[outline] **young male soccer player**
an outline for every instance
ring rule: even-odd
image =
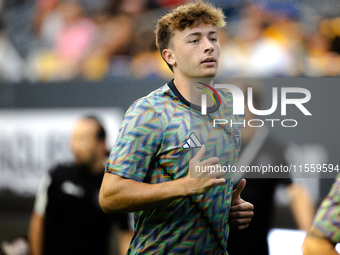
[[[240,229],[247,227],[253,214],[253,206],[240,198],[240,193],[245,185],[245,179],[233,194],[230,174],[222,172],[209,173],[197,170],[206,167],[220,167],[235,164],[240,148],[236,138],[239,133],[238,128],[224,127],[213,128],[210,124],[212,119],[222,115],[238,120],[231,113],[231,108],[225,103],[231,100],[231,95],[219,91],[221,99],[219,107],[211,106],[208,101],[207,113],[204,117],[193,103],[199,101],[201,95],[199,87],[190,92],[190,81],[194,78],[213,78],[217,73],[220,50],[216,28],[225,26],[224,16],[221,10],[208,4],[198,2],[180,6],[159,20],[156,35],[156,43],[164,59],[174,73],[174,80],[133,103],[125,115],[116,144],[111,153],[99,196],[102,209],[107,213],[135,211],[135,233],[130,245],[129,254],[227,254],[226,250],[229,228],[229,223]],[[193,117],[196,121],[194,126],[191,121]],[[194,173],[196,178],[191,178],[190,173]]]

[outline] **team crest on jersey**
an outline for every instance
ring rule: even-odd
[[[187,140],[182,144],[182,148],[187,149],[194,148],[198,148],[202,146],[202,144],[198,138],[195,134],[196,133],[192,132]]]
[[[241,135],[239,130],[235,128],[235,129],[232,130],[231,134],[232,142],[234,149],[236,149],[238,151],[242,150],[241,149]]]

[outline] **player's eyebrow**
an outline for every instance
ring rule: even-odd
[[[190,36],[200,36],[203,34],[200,32],[195,32],[191,33],[184,37],[186,38]],[[208,35],[217,34],[217,31],[211,30],[213,31],[209,31]]]

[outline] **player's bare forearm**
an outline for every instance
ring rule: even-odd
[[[121,212],[131,212],[145,210],[155,207],[161,204],[169,202],[182,197],[203,194],[216,185],[221,185],[225,183],[225,179],[203,178],[190,178],[189,174],[185,177],[177,180],[154,184],[150,184],[136,181],[124,178],[115,174],[105,173],[99,195],[99,201],[103,210],[106,214]]]
[[[306,238],[303,245],[303,255],[318,255],[322,254],[323,255],[338,255],[338,253],[335,249],[335,244],[334,244],[329,240],[325,237],[324,238],[323,234],[314,227],[312,227],[310,231],[307,233]]]
[[[205,147],[204,144],[197,154],[189,161],[189,170],[187,176],[176,180],[153,184],[144,183],[121,177],[115,174],[105,173],[101,187],[99,198],[100,205],[105,213],[124,212],[129,212],[145,210],[155,207],[163,203],[166,203],[184,196],[191,196],[203,194],[216,185],[225,185],[225,179],[222,179],[224,173],[217,172],[213,173],[199,172],[193,179],[190,175],[190,168],[196,169],[196,166],[204,167],[216,165],[219,163],[219,159],[214,157],[201,161],[205,151]]]
[[[294,217],[300,230],[308,231],[310,229],[315,212],[315,207],[311,197],[307,189],[304,185],[295,183],[291,184],[288,188],[288,193],[290,196],[291,200],[290,204],[293,214]]]
[[[114,174],[105,173],[102,184],[99,196],[99,201],[102,208],[105,213],[128,212],[146,210],[161,204],[168,202],[186,195],[185,189],[180,184],[178,181],[165,182],[156,184],[150,184],[127,179]]]

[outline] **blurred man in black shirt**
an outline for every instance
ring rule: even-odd
[[[113,221],[118,221],[124,225],[125,229],[128,229],[127,223],[128,219],[128,214],[117,214],[110,216],[103,213],[99,205],[98,198],[99,190],[104,172],[104,166],[107,159],[106,136],[104,129],[98,120],[94,117],[86,117],[79,120],[76,125],[71,138],[70,146],[75,158],[75,162],[67,165],[58,165],[51,170],[48,174],[44,176],[41,182],[37,193],[29,230],[29,238],[32,255],[70,254],[108,254],[109,240],[110,232]],[[126,235],[133,236],[128,231],[119,237],[129,240]],[[121,246],[127,248],[128,244],[123,243]]]

